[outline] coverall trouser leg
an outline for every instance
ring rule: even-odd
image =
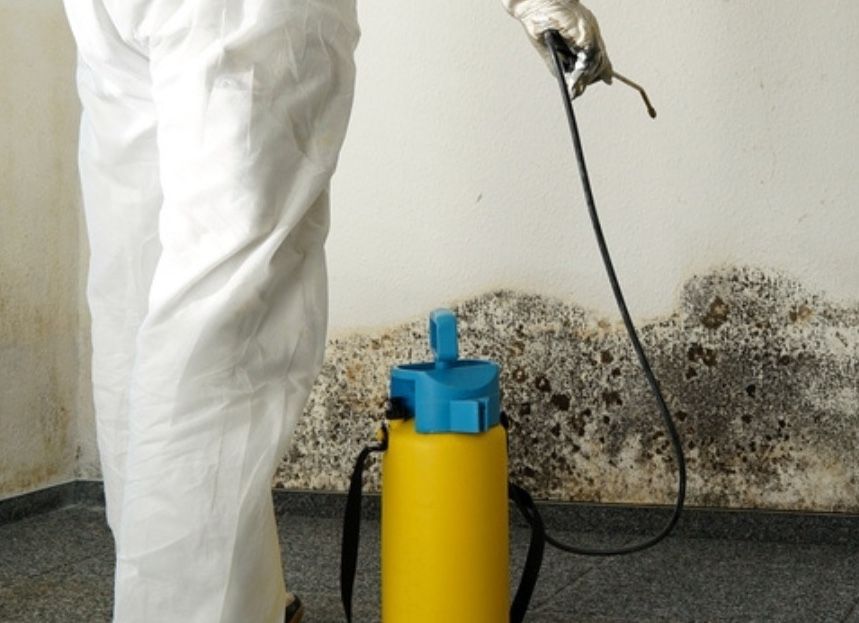
[[[120,623],[273,623],[282,621],[285,593],[270,490],[271,478],[303,408],[322,359],[327,312],[324,242],[329,222],[329,184],[348,122],[354,83],[353,52],[358,36],[353,0],[171,0],[66,0],[66,11],[79,48],[79,90],[83,106],[80,165],[91,256],[87,294],[93,321],[93,384],[108,516],[117,547],[114,620]]]

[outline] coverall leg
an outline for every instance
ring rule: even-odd
[[[286,599],[270,489],[271,478],[303,408],[322,359],[327,313],[324,243],[329,222],[329,186],[348,121],[354,82],[353,52],[359,36],[353,0],[66,0],[66,11],[79,48],[79,90],[83,106],[80,165],[91,252],[88,297],[93,323],[93,377],[99,442],[110,523],[117,550],[114,620],[118,623],[281,623]]]

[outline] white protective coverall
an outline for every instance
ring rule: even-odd
[[[94,397],[108,519],[117,547],[114,620],[118,623],[281,623],[286,597],[270,490],[272,478],[321,364],[327,319],[327,289],[323,245],[329,222],[329,185],[348,122],[354,83],[353,53],[359,34],[353,0],[65,0],[66,12],[79,49],[78,85],[83,108],[80,141],[80,166],[91,255],[87,293],[92,319]],[[575,0],[533,0],[506,2],[536,38],[528,21],[548,10],[546,23],[566,14],[577,41],[586,42],[570,21],[580,8]],[[578,26],[591,32],[587,19]]]
[[[108,518],[116,542],[115,621],[122,623],[281,623],[286,599],[271,494],[271,479],[305,403],[322,358],[327,315],[326,275],[323,248],[329,221],[329,184],[347,125],[354,84],[353,52],[359,35],[353,0],[66,0],[66,12],[79,48],[78,85],[83,108],[80,142],[80,166],[91,255],[88,294],[93,326],[93,382]]]

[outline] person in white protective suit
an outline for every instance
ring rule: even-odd
[[[80,137],[80,167],[91,256],[87,294],[92,317],[94,399],[108,522],[116,544],[114,621],[118,623],[277,623],[301,619],[301,604],[284,586],[270,484],[322,362],[327,316],[324,246],[329,220],[329,183],[347,127],[353,93],[353,52],[359,36],[354,0],[65,0],[65,9],[79,49],[78,86],[83,109]],[[570,86],[577,95],[592,81],[612,78],[594,17],[575,0],[505,0],[506,9],[520,19],[539,48],[541,31],[557,27],[580,54],[581,65]]]

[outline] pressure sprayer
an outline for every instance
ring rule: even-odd
[[[372,453],[382,453],[382,509],[381,528],[382,622],[387,623],[522,623],[539,574],[545,544],[579,555],[608,556],[634,553],[655,545],[669,534],[679,520],[686,492],[686,467],[680,438],[629,314],[599,222],[571,100],[564,75],[574,70],[577,58],[556,30],[544,35],[555,65],[589,213],[611,286],[634,351],[658,405],[673,448],[678,474],[677,498],[671,514],[661,532],[638,543],[617,548],[593,549],[563,543],[547,533],[542,518],[530,495],[507,479],[507,420],[500,408],[499,365],[490,361],[460,359],[455,314],[444,309],[432,312],[429,322],[429,343],[435,361],[395,366],[391,373],[389,407],[376,444],[362,449],[352,474],[345,515],[341,561],[341,595],[347,622],[352,623],[352,597],[360,531],[362,478],[365,462]],[[509,597],[508,498],[514,503],[532,530],[523,572],[511,606]],[[642,89],[624,78],[641,92],[652,117],[655,113]]]

